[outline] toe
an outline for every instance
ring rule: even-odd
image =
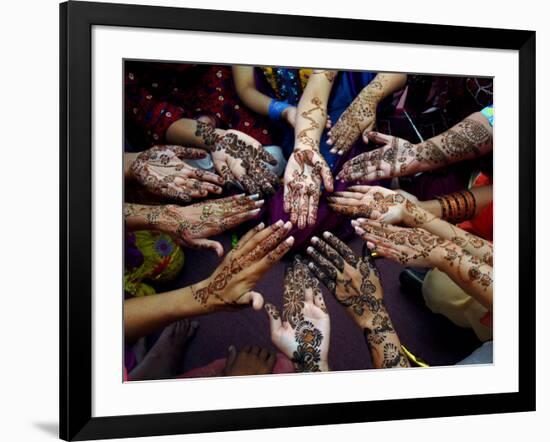
[[[228,369],[232,367],[236,359],[237,355],[236,347],[234,345],[230,345],[228,349],[228,353],[226,361],[226,365],[225,368]]]

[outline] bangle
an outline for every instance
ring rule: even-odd
[[[282,114],[287,108],[291,106],[290,104],[282,101],[278,101],[274,99],[272,99],[269,105],[268,114],[269,118],[273,120],[280,120],[282,116]]]
[[[474,196],[471,191],[467,190],[459,192],[444,196],[436,197],[441,207],[441,218],[452,223],[456,223],[473,218],[476,211],[476,201]]]

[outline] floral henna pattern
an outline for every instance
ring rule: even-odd
[[[382,368],[386,368],[407,367],[409,366],[408,362],[405,356],[398,346],[390,342],[386,342],[383,347],[383,358]]]
[[[333,142],[335,149],[342,153],[347,152],[359,138],[364,130],[370,127],[374,127],[376,116],[376,109],[378,104],[382,97],[383,85],[381,81],[375,80],[357,96],[340,117],[334,126],[330,131],[329,137]]]
[[[276,164],[276,160],[261,146],[247,139],[251,137],[244,138],[237,133],[228,131],[225,135],[218,140],[214,148],[214,152],[222,153],[228,157],[228,161],[232,162],[245,173],[235,176],[249,193],[262,193],[268,195],[273,194],[278,183],[278,179],[276,175],[270,171],[266,164]],[[236,174],[231,171],[227,165],[223,165],[221,173],[226,177]]]
[[[284,203],[285,211],[291,213],[291,222],[297,223],[302,226],[315,224],[318,205],[321,193],[322,174],[327,174],[328,166],[323,157],[313,150],[299,150],[292,153],[292,156],[297,166],[291,173],[291,177],[284,177],[287,183],[288,189],[284,196]],[[308,216],[308,200],[311,207]],[[306,200],[304,205],[304,195]]]
[[[403,264],[405,264],[419,260],[429,258],[432,252],[438,247],[444,244],[445,240],[422,229],[418,228],[402,228],[382,223],[371,223],[362,223],[362,228],[369,234],[382,241],[382,243],[398,246],[395,248],[396,258]]]
[[[379,312],[382,304],[381,291],[378,272],[369,253],[361,259],[354,254],[348,246],[331,234],[325,234],[326,242],[316,237],[312,238],[312,243],[315,248],[309,247],[306,251],[312,259],[308,266],[313,272],[335,296],[339,303],[348,308],[357,316],[371,315]]]
[[[339,303],[345,307],[354,318],[363,328],[366,341],[372,354],[375,367],[388,368],[395,366],[408,366],[408,362],[397,346],[399,342],[397,335],[383,302],[380,276],[371,256],[367,254],[360,259],[345,243],[326,231],[323,236],[325,241],[315,237],[311,239],[315,249],[310,247],[307,251],[312,260],[308,265],[316,277],[320,279],[334,295]],[[389,351],[398,348],[398,355]]]
[[[296,371],[301,372],[320,372],[321,353],[320,348],[324,338],[322,332],[318,329],[310,321],[302,321],[297,325],[295,332],[295,338],[298,345],[297,349],[294,352],[291,359],[294,364]]]
[[[284,283],[283,306],[283,320],[287,321],[295,329],[304,319],[302,311],[304,307],[304,292],[310,288],[315,296],[320,295],[320,289],[318,280],[313,277],[306,264],[300,256],[296,256],[292,264],[288,266],[285,275]]]
[[[199,137],[204,143],[206,145],[210,147],[214,146],[219,139],[219,137],[215,130],[215,128],[213,125],[197,120],[196,123],[196,127],[195,136]]]
[[[155,146],[139,154],[131,167],[132,175],[153,194],[185,202],[189,202],[194,198],[207,196],[208,192],[221,193],[221,187],[217,186],[223,184],[223,179],[214,174],[190,166],[182,159],[199,159],[205,157],[206,152],[198,149],[172,145]]]
[[[372,132],[368,133],[368,138],[384,146],[369,152],[360,155],[345,163],[338,177],[349,181],[354,180],[372,180],[378,178],[387,178],[412,174],[426,169],[426,164],[432,168],[441,166],[464,159],[477,157],[488,150],[492,145],[492,136],[489,130],[481,123],[471,118],[467,118],[439,136],[418,144],[414,145],[403,139]]]
[[[388,146],[379,148],[359,155],[345,163],[341,171],[338,176],[349,181],[354,180],[372,180],[378,178],[384,178],[407,175],[412,165],[417,159],[417,153],[414,145],[403,139],[396,137],[389,137]],[[374,139],[380,136],[377,132],[371,132],[368,137]]]

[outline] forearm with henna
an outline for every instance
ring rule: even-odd
[[[295,127],[295,149],[314,149],[318,152],[321,135],[325,127],[327,116],[327,103],[337,71],[326,71],[314,71],[310,77],[307,85],[300,99],[297,109],[297,115]]]
[[[438,248],[434,256],[433,264],[440,270],[445,273],[466,292],[488,309],[492,311],[493,297],[493,268],[476,256],[472,255],[454,243],[448,241]]]
[[[407,200],[404,207],[404,223],[410,227],[419,227],[443,239],[448,240],[466,251],[472,255],[482,260],[482,262],[490,266],[493,266],[493,246],[490,242],[468,232],[442,219],[432,215],[417,205]],[[396,197],[401,195],[395,195]]]
[[[487,120],[481,113],[478,112],[471,115],[445,132],[424,142],[418,144],[414,146],[416,165],[414,172],[419,172],[433,169],[459,161],[476,158],[491,151],[493,147],[492,129]]]
[[[166,206],[161,205],[153,206],[129,203],[124,203],[124,216],[126,228],[130,230],[149,229],[156,229],[163,214]]]
[[[335,125],[329,132],[329,143],[333,146],[330,152],[342,154],[348,151],[365,130],[372,130],[376,122],[376,113],[378,105],[383,99],[404,85],[407,79],[406,74],[380,73],[360,92],[340,117]]]
[[[169,143],[187,146],[192,146],[202,148],[209,151],[212,150],[218,140],[225,134],[225,130],[215,128],[214,126],[208,123],[198,120],[183,118],[171,124],[166,133],[166,138]]]

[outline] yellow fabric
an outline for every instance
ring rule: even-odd
[[[427,306],[432,312],[441,314],[445,316],[458,326],[465,328],[472,328],[481,341],[487,341],[492,339],[492,328],[484,325],[480,322],[481,318],[489,311],[477,301],[466,293],[445,274],[437,269],[433,269],[426,274],[422,288],[423,295]]]
[[[127,293],[134,296],[145,296],[155,294],[155,289],[148,283],[165,283],[174,279],[182,269],[184,264],[184,254],[182,250],[172,239],[169,235],[154,231],[144,231],[132,232],[135,237],[135,245],[143,257],[143,262],[137,267],[130,269],[126,268],[124,278],[124,288]]]
[[[279,92],[279,88],[276,77],[276,73],[274,71],[273,67],[264,67],[260,69],[262,69],[264,73],[264,76],[274,92],[277,98],[280,100],[281,96]],[[302,90],[304,90],[311,75],[313,71],[312,69],[299,69],[298,72],[299,77]]]

